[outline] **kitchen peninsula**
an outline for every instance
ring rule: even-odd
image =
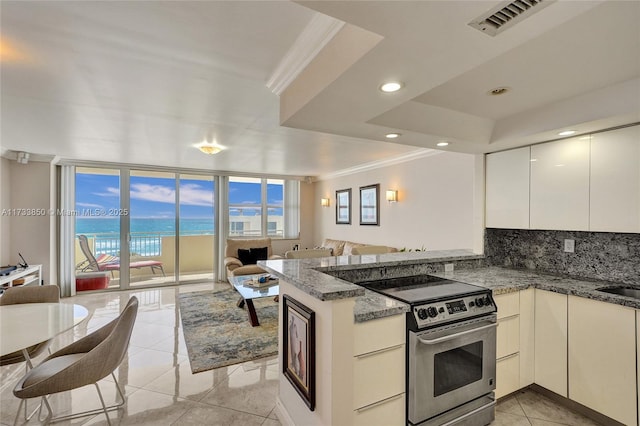
[[[539,369],[536,373],[533,354],[544,360],[544,345],[534,348],[535,327],[550,326],[534,321],[534,311],[542,318],[547,297],[554,303],[564,305],[564,328],[559,329],[560,353],[559,366],[563,372],[572,371],[572,359],[566,343],[580,347],[581,336],[567,336],[567,321],[577,321],[567,314],[566,307],[574,306],[575,313],[579,315],[585,302],[588,306],[584,309],[604,308],[608,317],[611,309],[623,311],[626,326],[631,332],[633,351],[628,348],[604,347],[623,357],[618,365],[636,366],[636,309],[640,309],[640,302],[636,299],[603,292],[596,289],[614,286],[611,282],[582,280],[540,273],[530,270],[517,270],[486,266],[484,257],[465,250],[337,257],[314,259],[265,261],[261,264],[279,278],[281,294],[287,294],[316,312],[316,408],[311,412],[285,377],[281,373],[278,405],[279,415],[284,424],[324,425],[337,424],[405,424],[405,313],[408,309],[407,305],[360,287],[355,283],[383,278],[430,274],[492,289],[498,305],[499,317],[498,357],[506,340],[499,332],[517,332],[508,344],[516,348],[506,352],[502,381],[499,361],[497,394],[500,396],[535,383],[624,423],[631,421],[635,424],[637,406],[635,400],[637,392],[635,376],[621,387],[617,375],[611,374],[616,385],[630,396],[614,395],[603,400],[623,401],[620,406],[607,407],[596,401],[580,396],[580,389],[588,385],[576,374],[558,384],[545,382],[545,372]],[[454,272],[444,272],[445,264],[454,264]],[[612,389],[609,382],[603,389]],[[278,350],[282,353],[281,337]],[[618,332],[609,334],[616,338]]]

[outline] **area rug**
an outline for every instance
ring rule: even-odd
[[[185,339],[192,372],[195,373],[270,356],[276,354],[278,349],[277,333],[278,329],[278,304],[271,298],[254,299],[254,304],[260,324],[257,328],[250,325],[246,309],[237,308],[236,303],[240,296],[234,289],[228,289],[214,292],[204,291],[179,294],[179,306]]]

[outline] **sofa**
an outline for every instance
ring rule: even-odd
[[[343,240],[325,239],[323,243],[321,248],[327,249],[331,249],[334,256],[354,255],[353,250],[356,247],[361,247],[370,246],[367,244],[357,243],[349,241]],[[398,250],[392,247],[388,247],[388,252],[397,252]]]
[[[313,258],[328,257],[332,256],[332,249],[307,249],[305,250],[294,250],[285,252],[285,259],[304,259]]]
[[[259,239],[227,239],[226,243],[224,264],[226,269],[227,277],[265,273],[265,270],[256,264],[256,260],[261,260],[282,259],[282,257],[273,254],[272,249],[271,238],[263,238]]]

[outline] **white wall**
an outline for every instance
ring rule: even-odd
[[[50,240],[51,236],[49,211],[50,205],[50,188],[51,167],[49,163],[41,162],[31,162],[23,165],[11,160],[9,164],[10,174],[10,209],[38,209],[46,214],[33,216],[20,215],[11,217],[10,236],[8,259],[12,265],[19,262],[18,252],[20,252],[30,264],[43,264],[43,278],[48,285],[50,270]]]
[[[314,203],[316,215],[314,234],[314,244],[319,246],[324,238],[340,239],[363,243],[385,245],[401,248],[414,249],[423,247],[428,250],[457,249],[472,249],[476,252],[482,252],[482,214],[484,194],[482,156],[445,152],[436,152],[432,155],[402,163],[317,182]],[[380,183],[380,226],[359,226],[359,187]],[[352,188],[352,220],[350,225],[335,225],[335,190]],[[400,195],[398,203],[388,203],[385,199],[386,189],[397,189]],[[320,206],[320,198],[330,198],[331,205],[328,209]]]
[[[10,171],[10,163],[8,159],[4,158],[0,158],[0,213],[4,210],[9,209],[11,205],[10,188],[11,188]],[[0,265],[6,265],[10,264],[10,235],[11,217],[6,214],[0,214]]]

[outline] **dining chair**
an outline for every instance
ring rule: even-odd
[[[36,303],[58,303],[60,298],[60,294],[58,286],[54,285],[32,285],[34,286],[11,287],[5,290],[0,299],[0,306],[17,304]],[[0,357],[0,366],[18,363],[26,361],[26,366],[27,370],[32,367],[31,359],[40,355],[50,346],[51,339],[32,346],[25,349],[27,353],[27,357],[25,357],[23,349]]]
[[[138,309],[138,300],[134,295],[129,300],[119,316],[111,322],[90,334],[50,355],[37,366],[30,370],[18,383],[13,391],[14,396],[21,399],[14,425],[17,422],[22,404],[29,398],[42,397],[42,401],[47,408],[48,414],[43,422],[55,422],[104,413],[107,418],[107,423],[111,425],[108,411],[119,409],[126,403],[123,392],[114,373],[126,355]],[[79,388],[91,384],[95,384],[102,408],[54,418],[52,409],[48,401],[49,395]],[[121,401],[107,408],[97,382],[111,374]]]

